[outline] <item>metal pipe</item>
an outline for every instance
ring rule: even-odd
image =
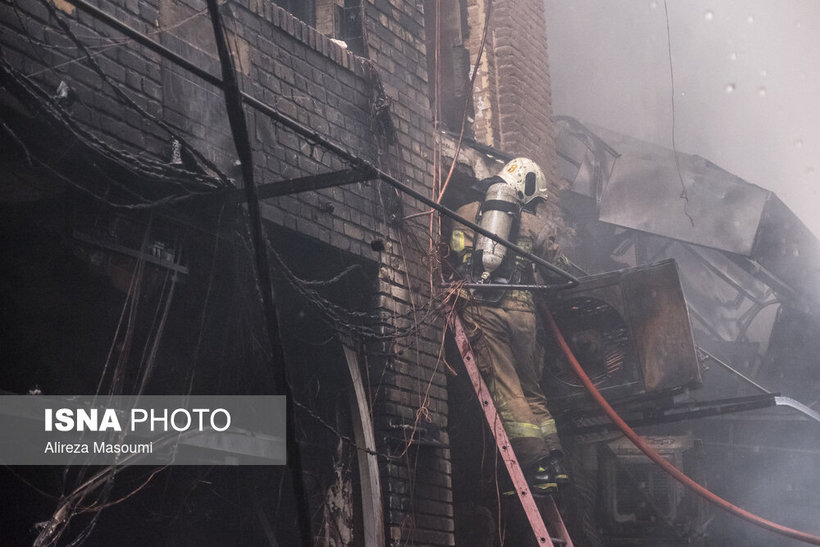
[[[267,115],[306,137],[318,143],[348,161],[354,168],[381,180],[413,198],[432,208],[451,219],[455,220],[476,232],[500,244],[526,258],[566,279],[566,283],[558,285],[554,284],[539,286],[544,289],[565,289],[574,287],[578,285],[578,279],[534,254],[486,230],[477,224],[462,217],[455,212],[422,194],[365,160],[296,121],[255,98],[243,93],[243,100],[250,106]]]
[[[804,404],[792,398],[780,396],[775,396],[775,402],[777,406],[783,406],[791,408],[803,414],[811,419],[820,423],[820,414]]]
[[[697,350],[702,353],[711,360],[717,363],[729,371],[742,379],[764,393],[771,394],[772,392],[754,381],[726,363],[699,346],[698,345]]]
[[[537,291],[549,289],[550,285],[528,284],[510,284],[490,283],[486,284],[480,283],[462,283],[461,287],[469,289],[483,289],[490,290],[495,289],[516,290]]]
[[[294,423],[295,419],[293,406],[294,400],[280,336],[274,291],[259,204],[259,199],[254,178],[253,153],[237,76],[217,0],[206,0],[214,32],[222,73],[225,103],[235,147],[240,160],[246,195],[257,276],[259,282],[276,380],[278,389],[286,396],[288,418],[286,422],[286,436],[287,462],[292,474],[292,486],[296,504],[297,522],[302,544],[306,547],[312,545],[310,514],[304,483],[302,461]]]
[[[820,424],[820,414],[804,404],[792,398],[778,395],[773,398],[776,406],[787,407],[797,411]],[[700,347],[697,350],[704,354],[709,358],[764,393],[772,396],[773,393],[724,362]]]
[[[66,0],[71,4],[109,25],[141,45],[168,59],[213,85],[222,88],[223,84],[222,80],[218,77],[209,73],[171,50],[152,40],[144,34],[123,23],[111,15],[84,0]]]
[[[550,284],[541,286],[545,289],[565,289],[578,286],[578,279],[527,250],[484,229],[417,191],[365,160],[304,125],[244,92],[240,92],[241,99],[247,105],[286,126],[308,139],[321,145],[347,161],[355,168],[371,178],[381,180],[413,198],[471,229],[476,233],[484,236],[549,270],[567,281],[562,284]],[[113,27],[138,43],[150,49],[219,88],[224,90],[225,82],[219,78],[203,70],[167,48],[155,42],[142,33],[128,26],[84,0],[67,0],[72,4]]]
[[[820,424],[820,414],[804,404],[792,398],[778,395],[773,398],[776,406],[787,407],[797,411]],[[699,346],[697,349],[713,361],[719,364],[729,371],[742,379],[764,393],[772,396],[773,393],[735,369],[733,367],[719,359]]]

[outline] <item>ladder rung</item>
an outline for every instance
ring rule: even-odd
[[[487,388],[475,363],[473,352],[458,315],[453,312],[448,319],[448,325],[453,333],[466,370],[479,400],[487,422],[494,436],[497,448],[512,480],[519,500],[531,526],[534,535],[539,544],[544,546],[559,545],[574,547],[553,498],[549,496],[543,503],[547,520],[553,533],[557,533],[561,537],[551,538],[544,522],[544,516],[533,497],[514,452],[510,449],[510,442],[492,401]]]

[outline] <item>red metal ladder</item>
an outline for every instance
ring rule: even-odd
[[[447,325],[452,331],[467,372],[495,439],[497,448],[507,469],[538,544],[551,547],[557,544],[572,547],[572,542],[552,496],[547,495],[541,503],[543,507],[543,516],[532,494],[515,455],[487,388],[476,365],[474,355],[460,319],[456,313],[451,313]],[[544,519],[545,517],[550,529],[555,536],[550,536]]]

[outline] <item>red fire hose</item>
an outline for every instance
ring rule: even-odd
[[[747,511],[729,502],[692,480],[647,444],[616,412],[607,402],[581,367],[559,329],[554,319],[550,313],[543,313],[561,349],[569,361],[572,367],[590,394],[625,436],[651,460],[680,483],[711,503],[751,523],[787,537],[815,545],[820,545],[820,536],[814,535],[787,527],[768,520]]]

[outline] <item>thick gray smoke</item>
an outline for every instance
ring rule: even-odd
[[[775,192],[816,235],[820,235],[820,216],[815,213],[820,200],[820,73],[816,60],[820,55],[820,3],[813,0],[668,0],[668,15],[674,76],[675,132],[678,150],[700,155],[744,179]],[[672,141],[672,97],[665,2],[661,0],[633,0],[614,2],[603,0],[546,0],[554,112],[669,147]]]
[[[670,148],[674,141],[679,152],[700,155],[740,178],[776,193],[817,237],[820,230],[820,100],[820,2],[812,0],[546,0],[554,114],[572,116],[585,123]],[[693,420],[685,426],[703,441],[703,458],[700,467],[710,488],[739,505],[776,522],[812,533],[820,532],[816,509],[820,506],[820,424],[808,422],[789,412],[758,411],[727,416],[719,420]],[[791,303],[781,307],[770,346],[753,343],[768,340],[771,320],[759,337],[719,335],[727,355],[748,349],[764,358],[758,365],[744,368],[769,388],[819,408],[816,334],[818,326],[816,311],[802,316]],[[708,545],[798,545],[715,510],[714,519],[707,527]],[[707,371],[702,391],[714,398],[737,396],[736,379]],[[798,292],[810,292],[819,275],[814,271],[794,287]],[[696,268],[690,277],[700,290],[708,286]],[[690,284],[687,298],[692,305],[698,292]],[[714,301],[715,311],[727,302]],[[784,249],[788,242],[772,243]]]

